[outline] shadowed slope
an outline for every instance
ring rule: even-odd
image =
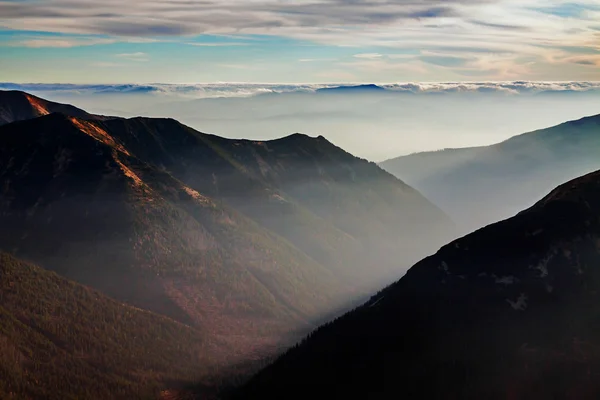
[[[600,309],[598,300],[600,283],[600,171],[562,185],[531,208],[510,219],[484,228],[447,245],[436,254],[418,263],[400,280],[375,296],[363,306],[323,327],[259,374],[239,392],[237,398],[290,399],[328,396],[337,398],[540,399],[551,398],[596,399],[600,393]]]

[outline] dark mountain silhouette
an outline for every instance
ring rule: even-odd
[[[209,350],[201,333],[194,329],[165,317],[122,304],[105,296],[101,293],[67,280],[53,273],[0,252],[0,399],[49,399],[61,400],[74,398],[97,399],[145,399],[158,397],[161,387],[176,382],[192,382],[200,376],[214,372],[205,356]]]
[[[303,399],[307,398],[374,399],[400,398],[421,399],[596,399],[600,394],[600,310],[599,306],[600,282],[600,172],[595,172],[560,186],[532,207],[508,220],[491,225],[446,245],[437,253],[416,264],[402,279],[379,293],[364,305],[314,332],[304,341],[257,375],[233,397],[240,399]]]
[[[554,187],[569,180],[600,168],[600,160],[597,156],[600,150],[600,115],[569,122],[550,128],[524,134],[492,146],[463,149],[451,149],[435,152],[419,153],[387,161],[380,164],[384,168],[417,189],[448,213],[463,231],[469,231],[511,216],[529,206]]]
[[[6,91],[0,90],[0,126],[9,123],[33,118],[46,115],[57,112],[70,116],[87,119],[102,119],[103,117],[90,114],[73,106],[59,103],[51,102],[21,91]]]

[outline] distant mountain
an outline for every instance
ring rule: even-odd
[[[315,93],[357,93],[380,92],[385,92],[386,90],[385,88],[374,84],[366,84],[362,85],[341,86],[325,88],[317,89]]]
[[[67,280],[55,274],[0,252],[0,376],[0,399],[54,399],[59,400],[79,398],[92,399],[140,399],[157,398],[161,388],[174,382],[189,383],[208,373],[213,372],[205,355],[207,351],[205,338],[196,330],[167,318],[114,301],[101,293]]]
[[[576,177],[600,168],[600,115],[598,115],[517,136],[496,145],[463,149],[451,149],[435,152],[419,153],[386,161],[379,165],[414,187],[449,214],[463,231],[469,231],[511,216],[520,210],[533,204],[536,200],[556,186]]]
[[[255,377],[237,393],[236,399],[374,398],[445,399],[597,399],[600,395],[600,301],[600,170],[560,186],[532,207],[505,221],[488,226],[445,246],[436,254],[418,263],[399,281],[379,293],[363,306],[322,327]]]
[[[56,112],[75,117],[87,119],[102,119],[103,117],[89,114],[82,110],[70,105],[51,102],[21,91],[4,91],[0,90],[0,126],[9,123],[34,118]]]

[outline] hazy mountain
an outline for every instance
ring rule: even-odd
[[[511,216],[530,205],[554,187],[573,178],[600,168],[598,153],[600,149],[600,115],[569,122],[550,128],[524,134],[492,146],[461,149],[449,149],[436,152],[419,153],[386,161],[380,165],[421,192],[450,215],[463,230],[472,230]]]
[[[169,173],[200,193],[228,204],[268,229],[283,237],[318,262],[330,268],[339,276],[360,289],[371,290],[399,277],[408,267],[422,257],[430,254],[455,234],[453,225],[445,215],[417,192],[372,163],[354,157],[321,137],[313,138],[298,133],[273,141],[232,140],[200,133],[171,119],[134,118],[109,120],[95,123],[137,157]]]
[[[195,356],[209,358],[221,370],[241,362],[250,363],[279,350],[322,322],[363,301],[367,292],[397,278],[417,259],[432,253],[455,232],[449,218],[417,192],[369,161],[356,158],[322,138],[297,134],[273,141],[232,140],[203,134],[170,119],[131,118],[127,119],[53,113],[0,126],[0,248],[32,261],[67,278],[92,287],[116,299],[168,317],[197,329],[210,353],[199,350]]]
[[[9,123],[33,118],[50,114],[50,113],[59,112],[63,114],[80,118],[93,119],[101,119],[104,117],[89,114],[82,110],[70,105],[62,104],[49,101],[43,99],[21,91],[4,91],[0,90],[0,126]]]
[[[70,281],[36,266],[26,263],[0,252],[0,381],[0,399],[54,399],[59,400],[79,398],[92,399],[141,399],[156,398],[161,387],[177,382],[187,383],[197,380],[200,376],[213,372],[207,355],[211,350],[200,332],[170,319],[117,302],[96,291]]]
[[[363,306],[324,326],[259,374],[238,393],[238,398],[267,399],[273,398],[300,399],[315,397],[331,398],[492,399],[533,399],[561,398],[596,399],[600,394],[600,332],[599,315],[600,272],[597,267],[600,261],[600,172],[596,172],[560,186],[532,207],[510,219],[486,227],[447,245],[436,254],[418,263],[400,280],[375,296]]]
[[[354,295],[352,290],[338,281],[333,274],[287,242],[236,212],[186,186],[167,173],[158,171],[136,158],[98,125],[61,114],[52,115],[4,126],[0,130],[3,145],[0,151],[0,175],[3,189],[0,206],[0,246],[67,277],[94,287],[114,297],[197,326],[214,335],[228,335],[231,339],[231,356],[239,350],[250,351],[263,345],[276,343],[286,329],[302,326],[330,307],[334,309]]]

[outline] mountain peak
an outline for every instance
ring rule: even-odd
[[[341,86],[326,88],[319,89],[315,92],[320,93],[354,93],[377,92],[382,92],[387,90],[385,88],[375,84],[364,84],[362,85],[355,85]]]
[[[83,110],[71,105],[52,102],[38,97],[25,92],[12,90],[8,91],[0,90],[0,126],[9,123],[34,118],[51,114],[57,112],[67,115],[87,119],[103,119],[104,117],[92,115]]]

